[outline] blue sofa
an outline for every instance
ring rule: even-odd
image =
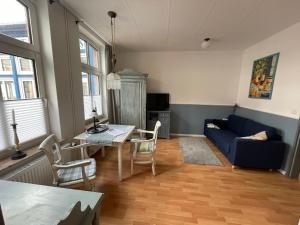
[[[212,141],[229,161],[235,166],[268,169],[280,169],[284,155],[284,152],[286,147],[285,143],[281,141],[281,136],[277,134],[276,129],[272,127],[262,124],[246,118],[234,115],[230,115],[227,120],[215,120],[209,119],[205,120],[204,133],[208,139]],[[253,135],[262,131],[267,131],[268,141],[263,141],[244,139],[239,138],[241,137]],[[221,129],[208,128],[207,123],[213,123],[219,126]]]

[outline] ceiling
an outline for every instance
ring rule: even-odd
[[[67,6],[96,31],[106,40],[110,41],[110,18],[106,15],[109,10],[115,11],[118,15],[116,19],[116,39],[117,47],[123,49],[133,51],[145,51],[200,50],[202,40],[207,37],[212,38],[213,43],[209,50],[239,50],[244,49],[300,21],[300,0],[87,0],[61,0],[61,2]]]

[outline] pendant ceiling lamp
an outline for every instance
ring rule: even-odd
[[[117,61],[116,56],[115,37],[115,19],[117,15],[115,12],[109,10],[108,15],[110,17],[111,21],[110,26],[111,24],[111,36],[112,54],[111,58],[112,66],[112,71],[111,73],[107,75],[107,89],[116,90],[122,89],[121,88],[121,86],[120,75],[117,74],[115,70],[115,66]]]

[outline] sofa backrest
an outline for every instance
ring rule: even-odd
[[[243,136],[242,135],[244,128],[245,125],[248,119],[243,117],[238,116],[231,114],[228,118],[228,129],[235,133],[239,136]]]
[[[257,133],[262,131],[266,131],[267,135],[270,140],[280,140],[281,136],[277,134],[277,132],[275,128],[257,122],[246,118],[234,115],[230,115],[228,119],[228,128],[232,131],[236,133],[241,137],[253,135]]]

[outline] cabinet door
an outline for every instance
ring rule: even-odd
[[[142,106],[141,97],[142,93],[140,92],[142,91],[141,86],[141,82],[137,81],[122,81],[121,86],[121,124],[132,125],[136,126],[138,128],[142,127],[141,126]]]

